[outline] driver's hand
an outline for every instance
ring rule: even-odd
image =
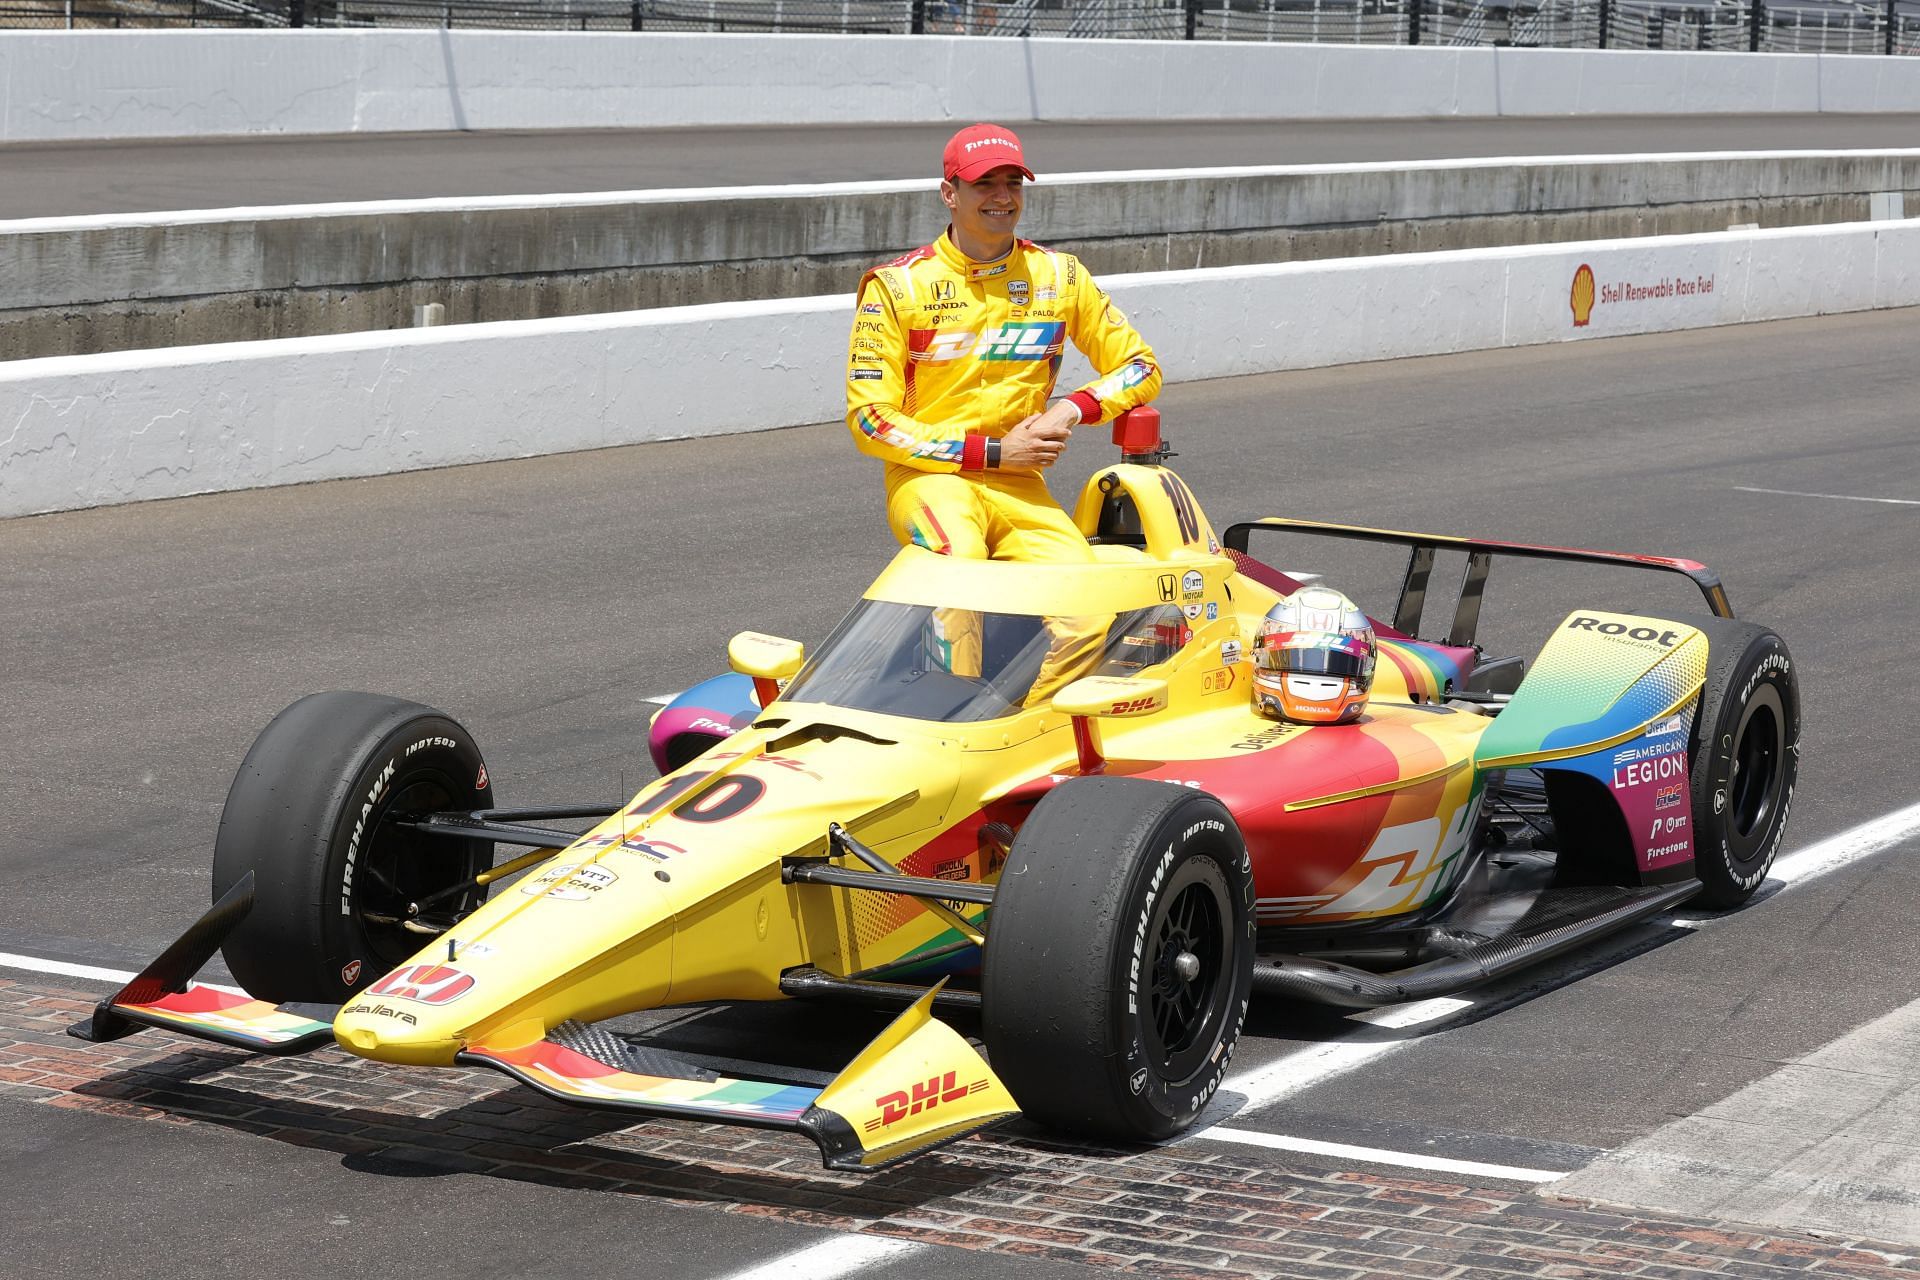
[[[1063,453],[1078,415],[1072,404],[1062,402],[1041,414],[1027,416],[1002,438],[1000,463],[1001,469],[1044,469],[1054,464]]]

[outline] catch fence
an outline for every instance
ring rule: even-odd
[[[1317,43],[1842,53],[1906,55],[1920,54],[1920,0],[1515,0],[1160,0],[482,0],[0,0],[0,27],[427,27],[513,29],[1014,36]]]

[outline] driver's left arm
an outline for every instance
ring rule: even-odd
[[[1122,412],[1153,400],[1162,386],[1162,373],[1153,350],[1120,310],[1086,272],[1084,266],[1077,264],[1078,287],[1070,292],[1069,333],[1076,346],[1101,375],[1066,397],[1079,410],[1083,425],[1110,421]]]

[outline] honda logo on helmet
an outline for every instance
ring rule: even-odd
[[[474,986],[475,980],[472,976],[451,967],[431,964],[417,964],[398,969],[385,976],[370,989],[370,994],[436,1005],[448,1004],[461,997]]]

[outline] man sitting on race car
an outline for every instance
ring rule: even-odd
[[[1084,536],[1050,495],[1041,473],[1060,458],[1074,425],[1102,422],[1153,397],[1163,380],[1152,350],[1075,258],[1014,237],[1031,171],[1012,130],[978,123],[956,133],[944,148],[941,194],[952,220],[940,239],[865,274],[860,284],[847,373],[847,422],[859,449],[884,461],[888,522],[899,542],[962,557],[1061,563],[1087,563],[1093,556]],[[1028,702],[1036,702],[1081,671],[1105,627],[1059,618],[1050,624],[1054,640]],[[980,627],[977,615],[950,610],[935,621],[944,634],[934,638],[943,666],[956,675],[980,675]],[[1049,407],[1066,340],[1070,339],[1102,375]]]

